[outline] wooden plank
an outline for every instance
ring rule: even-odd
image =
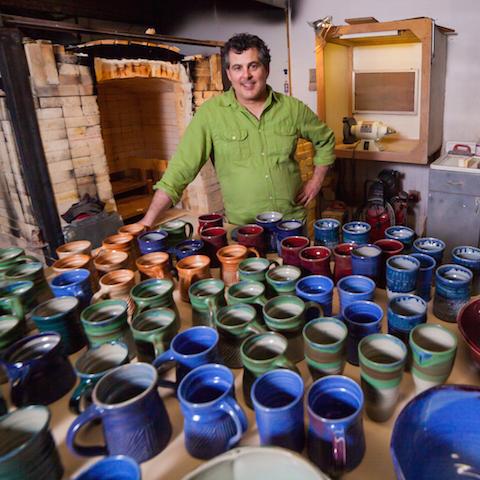
[[[123,178],[123,179],[111,181],[112,191],[114,195],[116,195],[135,190],[147,186],[147,181],[143,180],[139,180],[134,178]]]

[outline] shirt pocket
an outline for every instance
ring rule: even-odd
[[[278,126],[274,128],[273,132],[271,149],[272,153],[279,156],[279,161],[284,162],[288,161],[290,156],[295,150],[297,143],[297,137],[298,139],[297,131],[292,127],[282,126]]]
[[[249,143],[248,132],[245,130],[238,130],[232,129],[220,132],[218,136],[218,153],[228,160],[229,163],[233,163],[244,166],[247,166],[247,161],[251,154]]]

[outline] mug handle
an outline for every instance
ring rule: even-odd
[[[319,317],[323,317],[324,316],[324,312],[322,306],[317,303],[313,301],[308,301],[306,302],[305,303],[305,313],[308,309],[313,308],[317,310],[318,310],[318,315]]]
[[[244,412],[237,402],[232,398],[228,397],[220,404],[219,408],[229,415],[233,421],[235,425],[236,430],[235,434],[231,437],[228,443],[228,449],[232,448],[240,441],[241,437],[246,429],[248,425],[246,416]]]
[[[3,298],[3,299],[7,304],[12,313],[12,315],[16,316],[20,321],[23,321],[25,316],[25,312],[24,308],[22,304],[17,296],[11,295],[13,296],[8,296]]]
[[[80,383],[74,391],[69,401],[69,409],[73,414],[78,415],[82,413],[80,410],[80,402],[83,397],[93,390],[92,380],[88,379],[85,381],[81,381]]]
[[[108,292],[103,289],[101,289],[95,293],[92,297],[91,302],[91,304],[96,303],[104,299],[108,299]]]
[[[186,234],[186,238],[191,239],[194,231],[194,229],[193,225],[189,222],[185,222],[185,224],[186,230],[190,231]]]
[[[33,262],[37,262],[41,261],[37,258],[33,256],[29,255],[25,255],[18,257],[18,259],[31,261]]]
[[[260,257],[260,253],[258,251],[255,247],[247,247],[247,255],[248,257],[248,253],[253,253],[253,256],[258,257],[256,258]]]
[[[274,260],[272,260],[268,268],[268,270],[272,270],[272,269],[277,267],[281,265],[280,264],[278,261]]]
[[[275,368],[276,367],[281,368],[285,368],[297,372],[295,373],[299,373],[298,369],[295,364],[286,357],[283,354],[282,356],[274,361]]]
[[[230,233],[231,238],[234,242],[238,242],[238,231],[240,227],[236,227],[232,229]]]
[[[215,320],[217,315],[217,309],[218,311],[217,305],[214,299],[212,298],[207,298],[206,301],[208,308],[209,315],[208,318],[209,325],[208,326],[213,328],[216,329],[216,324]]]
[[[334,431],[333,444],[333,452],[334,462],[337,467],[342,471],[346,464],[346,446],[345,433],[343,429],[339,429]]]
[[[75,441],[77,433],[84,425],[97,419],[101,419],[102,417],[103,409],[93,404],[76,418],[70,426],[67,433],[67,444],[70,450],[81,456],[101,456],[108,455],[107,447],[98,445],[96,446],[84,446],[78,445]]]
[[[153,365],[157,370],[157,374],[160,367],[161,367],[169,362],[175,362],[175,358],[171,349],[169,349],[154,359]],[[168,380],[164,380],[159,378],[158,382],[158,386],[172,389],[177,390],[177,382],[170,381]]]
[[[268,300],[266,298],[264,295],[262,295],[255,299],[253,303],[258,305],[262,307],[266,304]]]
[[[254,334],[264,333],[268,331],[267,329],[255,320],[253,320],[253,321],[247,324],[245,330],[247,332]]]

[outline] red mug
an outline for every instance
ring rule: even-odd
[[[300,251],[299,256],[302,269],[308,274],[322,275],[330,277],[332,276],[330,268],[331,251],[328,247],[322,246],[312,246],[304,248]]]
[[[351,253],[353,249],[357,247],[357,245],[353,243],[343,243],[336,246],[333,251],[335,262],[333,275],[335,284],[342,278],[346,276],[352,275],[352,268]]]
[[[398,240],[392,239],[383,238],[374,242],[374,245],[378,246],[382,250],[381,267],[380,273],[377,282],[377,287],[385,289],[386,285],[386,263],[387,259],[402,252],[404,248],[404,244]]]
[[[216,213],[209,213],[211,214],[206,214],[198,216],[198,231],[197,229],[198,234],[201,234],[202,230],[206,228],[215,227],[223,227],[223,215]]]
[[[266,247],[264,231],[263,227],[255,224],[249,224],[236,228],[232,234],[232,239],[242,245],[248,247],[252,247],[256,249],[263,255],[266,251]]]
[[[284,238],[281,242],[281,256],[284,265],[293,265],[299,267],[301,266],[301,263],[299,255],[301,250],[302,250],[310,245],[310,241],[307,237],[301,236],[292,236]]]
[[[205,252],[211,261],[210,267],[219,267],[220,263],[218,259],[216,254],[219,249],[227,245],[227,234],[226,230],[222,227],[209,227],[207,228],[203,228],[200,234],[201,238],[205,245]]]

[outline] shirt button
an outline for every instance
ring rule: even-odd
[[[270,196],[269,199],[272,200],[273,200],[273,196]]]
[[[268,179],[269,177],[268,173],[266,176],[265,174],[265,178]]]
[[[265,156],[265,152],[261,152],[261,155],[264,156]]]
[[[232,140],[236,140],[236,136],[232,136]]]

